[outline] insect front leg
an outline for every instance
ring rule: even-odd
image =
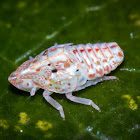
[[[59,110],[60,114],[64,121],[65,119],[65,115],[64,114],[63,107],[49,95],[53,94],[52,93],[52,92],[46,90],[43,92],[43,96],[47,102],[49,102],[52,106],[58,110]]]
[[[94,108],[100,112],[102,111],[100,109],[92,100],[79,97],[76,97],[71,94],[73,93],[67,93],[66,96],[68,99],[74,102],[81,103],[81,104],[90,105]]]
[[[30,92],[30,96],[34,96],[36,91],[36,88],[32,88]]]

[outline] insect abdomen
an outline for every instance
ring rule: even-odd
[[[120,47],[119,47],[117,43],[113,42],[109,43],[90,44],[82,45],[83,44],[72,46],[71,48],[73,55],[77,60],[80,63],[85,67],[87,68],[88,80],[92,80],[98,78],[96,77],[101,77],[105,74],[107,74],[111,72],[112,70],[116,69],[117,66],[120,65],[123,60],[124,54],[123,56],[123,52]]]

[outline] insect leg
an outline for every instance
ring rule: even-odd
[[[34,96],[36,91],[36,88],[32,88],[30,92],[30,96]]]
[[[115,76],[103,76],[102,79],[102,81],[107,80],[114,80],[114,79],[118,80],[120,79]]]
[[[58,43],[55,43],[54,46],[58,46]]]
[[[33,59],[33,57],[31,56],[29,56],[29,60]]]
[[[81,103],[81,104],[90,105],[94,108],[100,112],[101,112],[100,108],[95,104],[94,103],[92,100],[79,97],[76,97],[71,94],[73,93],[67,93],[66,96],[68,99],[74,102]]]
[[[82,86],[78,86],[75,90],[76,91],[81,90],[92,85],[95,85],[100,82],[107,80],[111,80],[116,79],[117,80],[119,79],[115,76],[103,76],[102,78],[98,78],[94,80],[88,81],[83,85]]]
[[[64,114],[63,107],[49,95],[53,94],[52,93],[52,92],[46,90],[43,92],[43,96],[47,102],[49,102],[52,106],[58,110],[59,110],[60,114],[64,121],[65,119],[65,115]]]

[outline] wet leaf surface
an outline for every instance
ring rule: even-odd
[[[0,11],[1,15],[0,20],[0,40],[1,44],[0,49],[0,81],[0,136],[2,139],[6,136],[10,139],[18,138],[23,139],[27,138],[34,139],[79,139],[136,139],[140,138],[140,84],[140,18],[139,1],[137,0],[130,1],[122,0],[108,0],[104,1],[90,0],[70,0],[72,1],[62,0],[58,1],[56,0],[38,1],[24,0],[11,2],[10,0],[0,1]],[[80,44],[102,42],[111,42],[114,41],[118,43],[124,51],[125,57],[124,63],[109,75],[116,75],[119,79],[119,80],[106,81],[77,92],[73,93],[77,96],[91,99],[101,108],[102,112],[100,113],[91,107],[78,104],[68,101],[64,95],[54,94],[51,96],[63,106],[66,117],[66,121],[63,121],[60,116],[58,111],[46,102],[42,96],[43,90],[39,90],[34,97],[29,98],[29,93],[19,90],[12,86],[7,80],[10,73],[31,56],[35,56],[42,51],[51,46],[56,42],[59,44],[68,43]]]

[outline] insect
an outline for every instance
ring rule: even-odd
[[[111,72],[111,71],[116,69],[122,62],[124,58],[123,52],[116,42],[112,42],[108,43],[86,44],[73,45],[72,43],[62,44],[58,45],[58,43],[42,52],[34,58],[31,57],[25,62],[21,65],[10,75],[8,79],[10,83],[19,89],[30,92],[30,96],[34,96],[36,91],[41,88],[44,89],[43,96],[47,102],[48,102],[55,108],[59,111],[62,118],[65,119],[64,111],[62,106],[50,96],[53,92],[63,94],[65,94],[68,99],[74,102],[81,103],[81,104],[90,105],[94,108],[100,112],[100,109],[92,100],[78,97],[72,95],[72,92],[76,91],[81,90],[92,85],[96,85],[99,82],[106,80],[117,79],[117,77],[113,76],[104,76]]]

